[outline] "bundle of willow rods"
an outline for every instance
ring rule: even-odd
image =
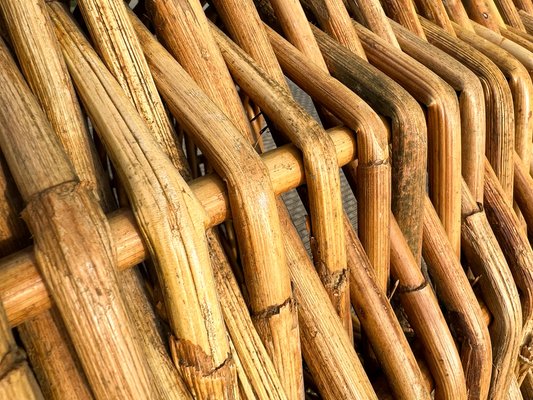
[[[31,399],[276,399],[280,400],[399,399],[533,400],[533,1],[527,0],[143,0],[127,2],[119,0],[0,0],[0,369],[0,400]],[[307,94],[314,105],[299,103],[300,94]],[[356,203],[357,222],[347,210]],[[295,220],[304,212],[305,224]]]

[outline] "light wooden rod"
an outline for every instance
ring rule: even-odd
[[[49,308],[52,304],[47,290],[38,272],[32,246],[0,260],[0,299],[3,303],[11,326],[17,325]],[[116,249],[118,269],[123,270],[133,267],[145,259],[148,253],[142,241],[140,233],[130,210],[123,209],[108,216]],[[299,151],[292,145],[286,145],[261,155],[262,159],[268,169],[275,194],[281,194],[305,183],[305,176],[303,162]],[[196,179],[190,183],[191,188],[207,212],[206,228],[220,224],[230,216],[229,202],[223,181],[215,174]],[[335,146],[339,167],[345,165],[356,158],[356,138],[349,129],[340,127],[328,130]]]

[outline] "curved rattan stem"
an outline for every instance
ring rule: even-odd
[[[135,396],[139,398],[153,398],[153,389],[149,386],[147,369],[136,340],[118,287],[114,259],[114,248],[111,244],[107,222],[94,197],[85,185],[78,183],[72,167],[39,106],[18,72],[3,44],[0,51],[2,68],[1,127],[10,127],[9,132],[2,130],[0,141],[11,171],[24,200],[29,203],[24,215],[35,239],[35,256],[71,337],[96,398],[115,398]],[[87,237],[95,238],[90,243],[86,242]],[[41,157],[34,157],[35,151]]]

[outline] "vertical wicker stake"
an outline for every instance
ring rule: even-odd
[[[149,386],[147,368],[141,357],[138,345],[132,336],[132,331],[117,283],[114,251],[109,236],[109,228],[101,210],[85,185],[78,184],[73,170],[36,101],[23,80],[3,43],[0,47],[1,82],[4,89],[0,98],[0,119],[2,127],[11,127],[9,132],[2,130],[0,134],[0,142],[15,180],[24,200],[29,203],[23,214],[35,239],[36,247],[36,256],[39,266],[67,328],[96,397],[102,399],[131,397],[142,398],[152,398],[152,390]]]
[[[25,359],[23,352],[18,349],[14,339],[2,304],[0,302],[0,395],[1,399],[9,399],[42,400],[44,398],[32,372]]]

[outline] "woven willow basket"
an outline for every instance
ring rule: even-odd
[[[533,399],[533,176],[533,4],[531,0],[381,0],[138,0],[82,0],[67,2],[40,0],[0,0],[0,396],[0,400],[37,399],[332,399]]]

